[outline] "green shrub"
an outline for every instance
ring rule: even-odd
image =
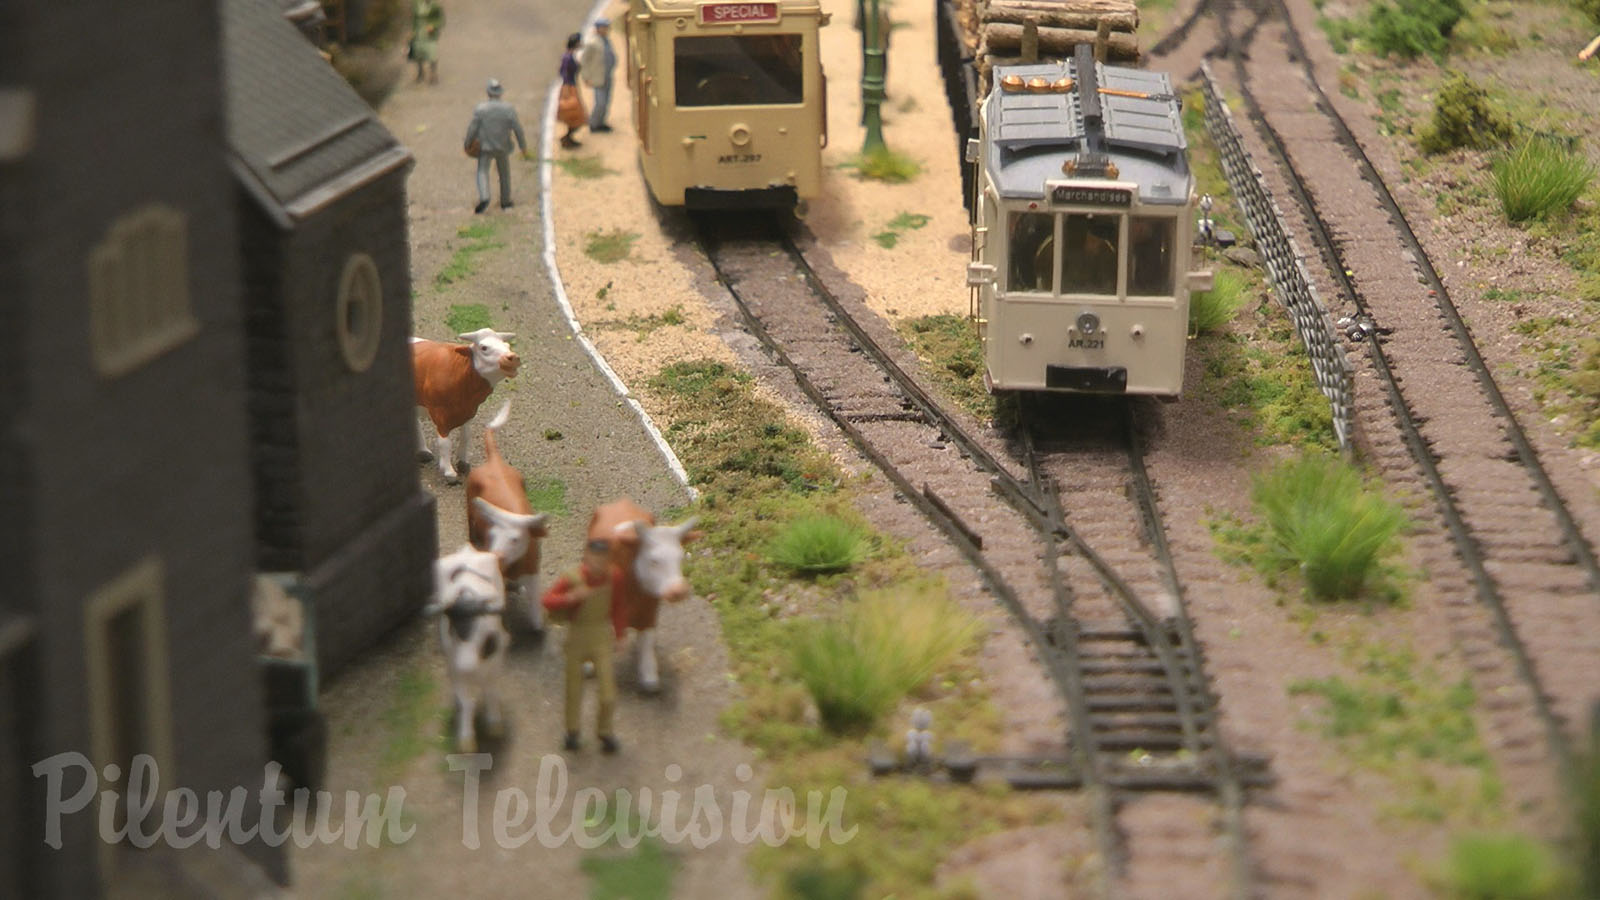
[[[854,606],[839,618],[802,627],[794,648],[794,663],[800,677],[817,706],[823,726],[836,733],[859,733],[867,730],[898,703],[903,696],[925,683],[938,669],[963,650],[976,635],[977,622],[939,591],[923,588],[864,593]]]
[[[1409,59],[1424,55],[1441,58],[1447,48],[1449,35],[1464,14],[1461,0],[1399,0],[1394,4],[1379,1],[1369,11],[1365,36],[1366,43],[1378,54],[1384,56],[1393,55]]]
[[[1325,455],[1309,453],[1256,477],[1252,497],[1259,513],[1266,522],[1270,537],[1270,551],[1282,564],[1298,568],[1312,597],[1324,600],[1358,596],[1376,574],[1383,557],[1392,549],[1392,540],[1405,524],[1404,513],[1396,506],[1364,487],[1360,474],[1345,463]]]
[[[859,155],[844,163],[844,167],[855,168],[861,177],[885,181],[891,183],[902,183],[910,181],[920,174],[920,165],[910,157],[884,147]]]
[[[774,562],[803,574],[816,574],[844,571],[859,562],[865,556],[865,545],[863,533],[853,525],[833,516],[808,516],[794,521],[770,544],[768,556]]]
[[[1532,839],[1519,835],[1474,835],[1459,838],[1453,842],[1447,861],[1444,878],[1447,895],[1455,900],[1541,900],[1558,896],[1562,886],[1560,873],[1552,856]]]
[[[1212,290],[1191,294],[1189,314],[1189,331],[1196,335],[1215,331],[1230,322],[1246,301],[1248,283],[1242,274],[1228,267],[1222,267],[1215,271]]]
[[[1567,149],[1546,138],[1534,137],[1494,160],[1492,171],[1495,192],[1510,222],[1523,222],[1568,209],[1588,188],[1595,175],[1595,168],[1581,152]]]
[[[1487,91],[1463,74],[1456,73],[1436,92],[1432,120],[1419,131],[1418,146],[1425,153],[1436,154],[1462,147],[1487,149],[1503,145],[1511,139],[1513,129],[1509,118],[1490,101]]]

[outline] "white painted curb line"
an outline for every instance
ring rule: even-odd
[[[555,120],[561,82],[559,76],[549,86],[542,124],[541,155],[539,163],[544,246],[543,255],[554,295],[575,338],[594,363],[609,381],[614,391],[632,408],[676,478],[684,488],[692,501],[698,500],[698,491],[689,484],[686,470],[653,421],[583,331],[568,298],[557,262],[552,192],[552,176],[554,164]],[[587,32],[602,10],[612,0],[595,0],[579,32]]]

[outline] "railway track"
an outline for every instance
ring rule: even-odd
[[[1600,658],[1600,567],[1589,543],[1518,421],[1425,250],[1371,160],[1316,79],[1297,26],[1282,0],[1252,0],[1245,9],[1251,19],[1247,30],[1234,31],[1234,0],[1212,0],[1221,36],[1216,53],[1227,58],[1231,81],[1301,220],[1288,224],[1313,239],[1341,308],[1357,322],[1371,389],[1358,396],[1358,412],[1369,453],[1391,483],[1415,485],[1433,501],[1441,527],[1415,538],[1485,705],[1502,766],[1525,770],[1532,781],[1573,766],[1572,741],[1580,733],[1595,695],[1593,661]],[[1267,30],[1282,32],[1283,41],[1252,41]],[[1306,89],[1295,91],[1289,71],[1298,76]],[[1548,787],[1540,803],[1559,802]]]
[[[1095,479],[1062,478],[1062,468],[1083,451],[1046,432],[1037,448],[1024,428],[1024,474],[996,457],[915,381],[822,282],[791,238],[769,222],[757,228],[741,222],[738,239],[722,237],[702,223],[698,241],[751,333],[793,377],[800,390],[965,556],[1026,637],[1064,705],[1067,727],[1059,739],[1061,766],[1001,773],[1017,787],[1078,787],[1088,797],[1093,831],[1105,866],[1098,891],[1105,897],[1157,896],[1173,874],[1216,862],[1216,831],[1225,835],[1229,850],[1218,880],[1226,896],[1251,897],[1251,870],[1241,821],[1246,785],[1264,781],[1262,760],[1237,761],[1218,737],[1201,654],[1182,610],[1181,589],[1161,528],[1154,495],[1143,469],[1131,412],[1119,437],[1121,452],[1108,451]],[[1113,561],[1084,539],[1085,528],[1118,551]],[[982,760],[1003,769],[1006,760]]]

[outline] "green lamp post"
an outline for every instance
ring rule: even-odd
[[[880,32],[879,0],[864,0],[866,7],[863,17],[864,45],[863,79],[862,83],[863,103],[863,122],[866,132],[862,151],[864,155],[886,150],[882,132],[881,105],[885,95],[885,64],[884,35]]]

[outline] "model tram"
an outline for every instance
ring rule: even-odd
[[[968,160],[976,164],[972,260],[968,278],[990,389],[1176,395],[1182,390],[1190,291],[1210,288],[1210,272],[1190,272],[1195,196],[1177,98],[1167,75],[1095,62],[1089,45],[1078,45],[1073,59],[993,68],[992,89],[979,107],[977,139],[968,142]]]
[[[726,2],[722,0],[632,0],[626,20],[628,82],[634,98],[632,113],[641,167],[652,194],[663,205],[702,209],[793,207],[817,194],[821,171],[821,151],[827,141],[826,82],[820,61],[818,31],[829,19],[816,0],[764,0],[760,2]]]

